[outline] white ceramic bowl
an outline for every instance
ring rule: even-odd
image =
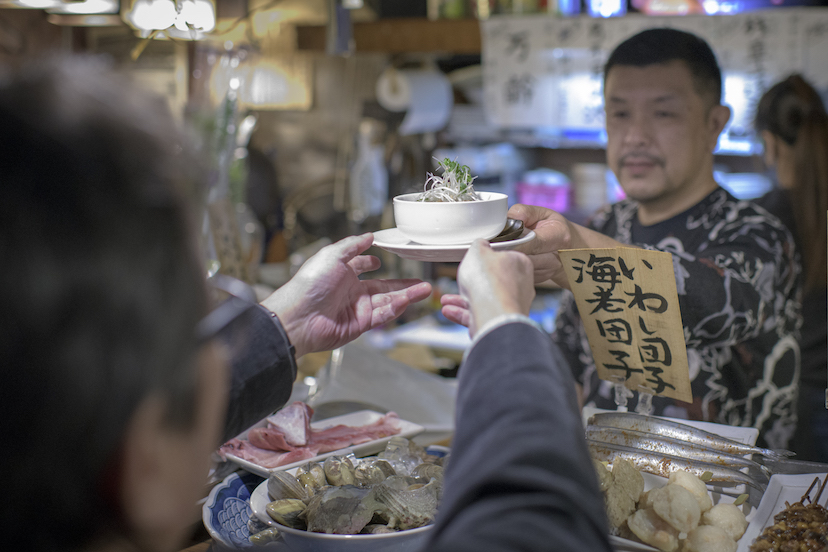
[[[433,529],[433,524],[417,528],[385,534],[371,535],[367,534],[345,535],[318,533],[291,528],[279,524],[266,513],[266,504],[270,500],[267,489],[267,480],[263,480],[250,494],[249,503],[253,516],[264,524],[278,530],[291,552],[419,552],[424,549]],[[430,445],[425,449],[430,455],[445,456],[451,449],[438,445]]]
[[[424,549],[434,525],[429,525],[413,529],[384,534],[372,535],[361,534],[355,535],[340,535],[310,532],[291,528],[276,523],[272,525],[280,532],[285,543],[292,552],[418,552]]]
[[[507,220],[508,198],[505,194],[493,192],[477,192],[482,199],[478,201],[448,202],[417,202],[420,193],[403,194],[395,197],[393,201],[396,228],[409,240],[425,245],[448,245],[469,244],[478,238],[489,239],[498,235],[504,228]]]

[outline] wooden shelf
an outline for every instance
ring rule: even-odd
[[[475,19],[451,19],[433,20],[417,18],[401,18],[397,19],[384,19],[372,22],[353,23],[353,35],[356,52],[406,53],[411,52],[442,52],[456,54],[478,54],[481,50],[481,39],[479,21]],[[325,26],[297,26],[297,49],[307,51],[325,51],[326,30]]]

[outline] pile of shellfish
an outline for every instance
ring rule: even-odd
[[[395,437],[388,442],[386,449],[377,456],[357,458],[352,455],[327,457],[323,462],[310,462],[297,469],[294,475],[284,471],[273,472],[268,479],[267,488],[270,500],[266,507],[267,514],[281,525],[297,529],[332,534],[379,534],[421,527],[433,522],[442,493],[443,472],[449,456],[441,457],[427,454],[425,450],[407,439]]]

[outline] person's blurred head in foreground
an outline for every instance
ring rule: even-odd
[[[699,202],[717,187],[712,171],[713,153],[719,136],[730,116],[730,109],[721,105],[722,83],[721,73],[714,54],[707,43],[695,35],[673,29],[659,28],[644,31],[624,41],[611,54],[604,69],[604,91],[607,137],[607,159],[627,197],[640,202],[639,218],[644,225],[659,222],[682,212]]]
[[[104,550],[128,547],[146,550],[169,550],[181,545],[189,524],[196,520],[195,502],[202,496],[211,453],[217,443],[226,400],[226,366],[194,333],[207,308],[203,271],[182,190],[195,183],[194,166],[166,108],[91,61],[62,59],[0,77],[0,258],[4,262],[0,277],[0,364],[4,371],[0,394],[5,413],[4,426],[2,536],[4,548],[36,550]]]
[[[773,86],[763,94],[757,107],[755,118],[755,128],[760,134],[764,144],[764,158],[767,165],[775,170],[779,185],[790,193],[795,214],[796,233],[803,250],[803,262],[806,273],[806,287],[810,289],[826,288],[826,211],[828,207],[828,116],[819,93],[800,75],[791,75]]]

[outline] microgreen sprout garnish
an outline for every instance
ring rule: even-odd
[[[457,161],[453,161],[445,157],[442,161],[438,160],[438,165],[443,170],[442,175],[429,174],[424,186],[424,192],[419,196],[418,201],[435,202],[445,202],[472,201],[481,199],[473,189],[473,182],[476,177],[472,177],[468,166],[459,164]]]

